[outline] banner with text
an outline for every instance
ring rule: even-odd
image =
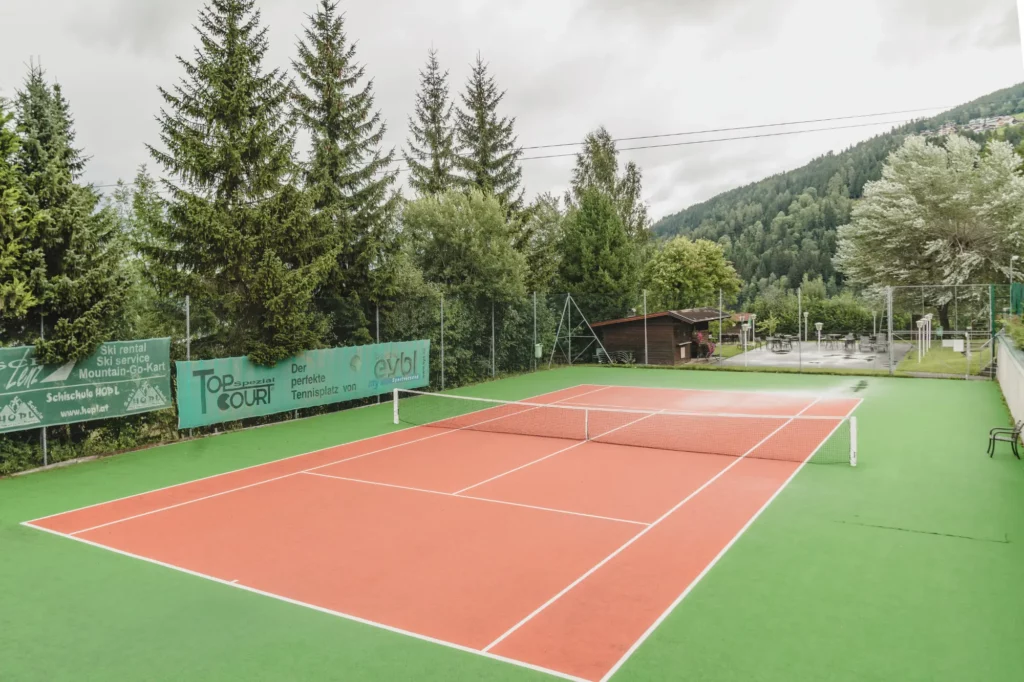
[[[170,339],[145,340],[105,343],[89,358],[60,365],[42,365],[36,361],[34,347],[0,348],[0,433],[100,419],[113,418],[172,407],[170,384]]]
[[[419,388],[429,385],[430,340],[309,351],[271,367],[258,366],[244,357],[176,363],[179,428],[191,428],[374,396],[399,388]]]

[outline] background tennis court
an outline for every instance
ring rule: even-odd
[[[1011,679],[1018,657],[1010,632],[1024,601],[1015,579],[1024,556],[1012,540],[1021,525],[1021,469],[1004,456],[988,461],[983,446],[988,427],[1008,420],[995,384],[877,379],[853,379],[637,370],[572,369],[555,371],[476,387],[475,394],[518,399],[588,383],[684,387],[747,391],[849,392],[866,400],[860,408],[860,467],[807,466],[618,672],[615,680],[688,675],[710,679],[817,679],[825,669],[832,679]],[[543,674],[275,601],[18,526],[18,522],[392,430],[387,406],[174,446],[0,483],[0,584],[4,602],[0,622],[13,648],[2,664],[17,679],[203,678],[208,679],[544,679]],[[621,499],[619,510],[640,514],[634,521],[649,522],[641,507],[655,502],[645,497]]]

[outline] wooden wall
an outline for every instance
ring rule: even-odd
[[[690,341],[693,330],[691,326],[672,318],[660,317],[647,320],[648,358],[651,365],[672,365],[684,362],[679,356],[679,343]],[[601,337],[606,350],[610,353],[624,351],[633,353],[636,362],[641,365],[644,361],[644,320],[639,320],[599,328],[596,330]]]

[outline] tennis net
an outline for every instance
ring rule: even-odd
[[[442,429],[474,431],[584,441],[703,454],[823,464],[856,464],[856,421],[855,417],[764,415],[674,412],[505,401],[412,391],[399,389],[394,392],[394,423]]]

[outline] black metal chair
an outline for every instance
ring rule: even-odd
[[[1019,461],[1021,457],[1018,449],[1018,445],[1024,425],[1024,421],[1020,421],[1012,428],[1003,427],[991,429],[988,448],[988,453],[990,458],[994,456],[995,448],[997,442],[1010,442],[1013,453]]]

